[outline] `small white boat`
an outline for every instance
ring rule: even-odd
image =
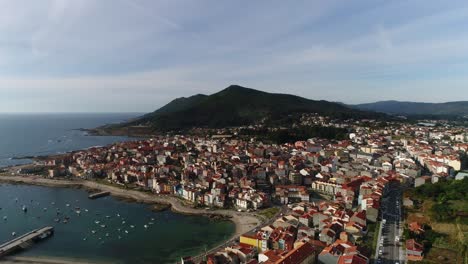
[[[130,225],[131,228],[134,228],[134,225]]]
[[[107,219],[111,218],[109,217],[111,216],[106,216]]]
[[[121,236],[118,236],[118,239],[121,239]]]
[[[70,204],[66,204],[66,207],[70,207]]]
[[[144,228],[147,229],[148,227],[148,225],[144,225]]]
[[[97,232],[94,230],[91,231],[93,235],[94,234]]]
[[[86,236],[84,239],[83,237],[83,241],[86,241],[87,240]]]
[[[27,208],[24,204],[22,207],[22,210],[26,213],[27,212]]]
[[[155,221],[155,219],[153,218],[151,218],[151,221]]]
[[[122,220],[122,224],[125,224],[127,222],[123,221]]]
[[[115,215],[118,217],[120,217],[120,214],[118,213]]]
[[[12,236],[16,236],[16,232],[12,232],[11,236],[12,234]]]
[[[95,224],[99,224],[101,222],[97,220],[96,219]]]
[[[149,225],[154,225],[154,222],[149,222]]]
[[[126,229],[125,232],[127,235],[129,233]]]
[[[108,237],[109,237],[109,233],[106,233],[105,236]]]
[[[106,225],[102,224],[104,225],[100,225],[102,229],[103,228],[106,228]]]
[[[43,208],[43,211],[47,211],[47,208]]]
[[[5,222],[7,220],[7,216],[4,216],[3,219]]]
[[[84,209],[86,213],[87,211],[88,213],[88,209]]]

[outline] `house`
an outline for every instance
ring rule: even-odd
[[[406,197],[403,200],[403,206],[406,207],[413,207],[414,205],[413,199],[412,201],[410,198]]]
[[[339,264],[343,263],[350,264],[369,264],[369,260],[366,256],[361,255],[356,246],[350,242],[345,241],[341,240],[337,240],[337,241],[325,248],[323,250],[319,255],[318,258],[319,263],[324,264]]]
[[[333,229],[329,228],[323,228],[319,235],[319,240],[327,244],[332,244],[335,240],[336,236],[337,236],[335,231]]]
[[[258,255],[258,262],[265,264],[315,264],[315,249],[313,245],[306,242],[299,244],[299,246],[289,251],[275,250],[269,250],[265,252]]]
[[[414,186],[415,188],[424,184],[427,183],[431,182],[431,176],[423,176],[416,178],[414,181]]]
[[[423,229],[422,225],[421,225],[417,222],[412,222],[410,223],[409,223],[408,227],[410,231],[414,233],[419,235],[420,234],[424,233],[425,230]]]
[[[468,172],[462,171],[460,173],[459,171],[455,177],[455,180],[461,180],[465,178],[466,177],[468,177]]]
[[[406,241],[406,249],[407,259],[413,261],[421,261],[423,258],[423,253],[424,249],[422,245],[418,243],[413,239],[410,239]]]

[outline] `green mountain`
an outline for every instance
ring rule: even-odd
[[[369,111],[373,111],[391,114],[414,115],[443,115],[464,116],[468,115],[468,101],[463,101],[440,103],[426,103],[412,102],[390,101],[381,101],[379,102],[363,104],[351,106],[359,109]]]
[[[152,127],[156,130],[166,130],[183,129],[195,127],[208,127],[213,128],[256,124],[262,120],[268,123],[280,124],[292,116],[304,113],[317,113],[337,118],[377,118],[384,117],[385,115],[350,108],[341,104],[320,100],[321,101],[311,100],[293,95],[269,93],[235,85],[232,85],[217,93],[210,95],[196,95],[186,98],[180,98],[176,99],[159,109],[151,113],[145,115],[129,123],[123,124],[120,126],[148,126]]]

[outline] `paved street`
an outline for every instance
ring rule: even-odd
[[[392,264],[397,263],[404,263],[403,251],[397,238],[400,238],[402,233],[401,218],[401,202],[402,192],[399,184],[391,182],[382,202],[382,231],[380,240],[378,242],[378,256],[376,263]]]

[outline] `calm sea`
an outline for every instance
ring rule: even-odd
[[[21,255],[54,257],[92,262],[141,264],[146,263],[173,263],[183,256],[195,255],[229,238],[234,233],[234,225],[227,221],[212,221],[205,217],[176,214],[170,211],[156,212],[149,210],[148,205],[123,202],[112,197],[108,197],[92,200],[87,199],[88,194],[85,190],[4,184],[0,186],[0,243],[12,239],[12,231],[19,235],[40,227],[49,226],[54,226],[55,230],[54,236],[19,253]],[[69,217],[68,223],[63,223],[64,217]],[[24,204],[28,210],[25,214],[22,209]],[[80,213],[75,212],[79,209]]]
[[[100,146],[119,141],[130,140],[125,137],[111,137],[89,136],[84,132],[76,129],[85,128],[94,128],[101,125],[120,122],[133,118],[140,114],[135,113],[114,113],[110,114],[0,114],[0,167],[5,166],[21,164],[30,162],[30,160],[23,160],[11,159],[15,157],[34,156],[61,153],[74,150],[82,149],[98,145]]]
[[[110,197],[94,200],[88,200],[87,193],[83,190],[0,184],[0,243],[12,239],[12,231],[21,234],[40,227],[53,225],[56,232],[53,237],[24,251],[20,254],[31,256],[46,256],[83,259],[91,262],[102,261],[113,263],[172,263],[182,256],[194,255],[230,237],[234,231],[234,225],[230,222],[212,222],[205,217],[180,215],[169,211],[155,213],[150,211],[146,205],[122,202]],[[121,122],[135,117],[139,114],[0,114],[0,166],[27,163],[31,160],[19,160],[10,158],[21,156],[34,156],[61,153],[96,146],[102,146],[118,141],[131,140],[125,137],[110,137],[88,136],[78,128],[92,128],[105,124]],[[68,223],[62,223],[65,216],[71,217]],[[24,204],[29,211],[25,214],[21,209]],[[80,215],[75,212],[76,206],[80,208]],[[57,216],[57,209],[61,214]],[[2,220],[5,215],[7,220]]]

